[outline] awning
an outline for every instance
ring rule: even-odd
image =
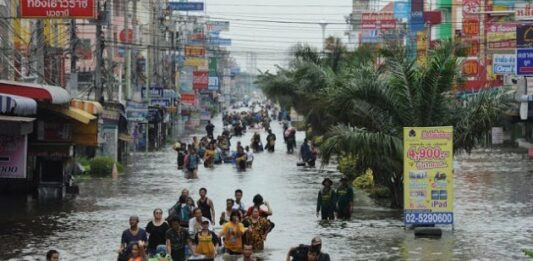
[[[0,129],[0,135],[25,135],[31,133],[33,130],[33,122],[35,118],[20,117],[12,116],[8,116],[0,115],[0,125],[2,126]]]
[[[133,143],[134,141],[134,140],[129,134],[123,133],[119,133],[118,138],[118,139],[129,143]]]
[[[95,115],[99,115],[103,113],[104,111],[103,106],[98,102],[94,101],[90,101],[75,99],[74,99],[70,102],[70,106],[79,109],[83,110],[91,114]]]
[[[65,104],[69,103],[71,99],[69,93],[64,89],[60,87],[54,86],[37,84],[11,81],[0,80],[0,93],[3,93],[16,95],[34,99],[38,101],[47,102],[53,104]]]
[[[23,97],[9,94],[0,93],[0,113],[5,114],[10,114],[24,116],[31,115],[35,115],[37,112],[37,105],[36,101],[30,98]]]
[[[79,109],[72,107],[65,108],[60,106],[48,105],[43,105],[39,105],[45,109],[59,113],[85,124],[87,124],[92,120],[96,119],[97,118],[93,115],[89,113]]]

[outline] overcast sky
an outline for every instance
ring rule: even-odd
[[[221,38],[232,38],[232,44],[230,48],[232,56],[236,58],[243,71],[247,71],[247,63],[246,58],[248,52],[254,52],[257,56],[257,68],[261,70],[273,69],[275,64],[286,65],[287,61],[287,51],[290,47],[299,42],[305,42],[321,48],[322,31],[319,23],[322,19],[329,23],[345,23],[345,17],[351,12],[352,0],[273,0],[269,1],[249,0],[206,0],[206,12],[212,19],[219,18],[230,21],[230,31],[221,33]],[[347,28],[347,24],[329,24],[326,30],[326,36],[331,35],[342,38],[346,44],[348,40],[344,33]],[[314,22],[317,24],[293,24],[271,23],[263,21],[249,21],[251,20],[292,21]]]

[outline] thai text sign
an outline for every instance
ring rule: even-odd
[[[492,62],[493,72],[496,75],[503,75],[514,74],[516,59],[516,55],[514,54],[495,54],[494,53]]]
[[[454,220],[453,213],[453,127],[404,127],[404,198],[405,224],[453,224]]]
[[[471,18],[467,19],[463,19],[463,33],[468,36],[475,36],[479,35],[480,31],[480,24],[478,19],[476,18]]]
[[[179,11],[203,11],[204,9],[204,3],[202,2],[170,2],[168,5],[170,10]]]
[[[490,23],[486,26],[487,40],[488,44],[488,48],[493,49],[510,49],[515,48],[516,44],[515,40],[517,35],[516,32],[516,24],[512,23],[499,24],[497,23]]]
[[[522,2],[520,3],[516,3],[515,6],[515,20],[533,20],[533,3],[526,2]]]
[[[196,90],[207,89],[209,84],[209,75],[208,71],[194,71],[193,74],[193,88]]]
[[[468,60],[463,63],[463,75],[469,77],[473,77],[478,75],[479,73],[479,62],[476,60]]]
[[[185,56],[199,57],[204,56],[205,56],[205,49],[204,47],[196,46],[185,46]]]
[[[93,19],[97,17],[96,8],[96,0],[19,0],[20,18],[33,18],[31,19],[39,18],[69,18],[78,19],[82,18],[87,19]]]
[[[0,135],[0,178],[26,178],[26,167],[27,145],[27,136],[6,136]]]
[[[393,12],[363,12],[362,15],[362,28],[365,29],[394,29],[396,26],[396,19]]]
[[[533,75],[533,49],[531,48],[528,48],[524,49],[516,49],[516,74],[525,76],[526,75]]]
[[[214,32],[229,31],[229,27],[230,25],[229,21],[207,21],[206,23],[207,31],[210,32]]]

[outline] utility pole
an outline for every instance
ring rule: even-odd
[[[77,40],[76,29],[76,19],[71,19],[70,24],[70,77],[69,82],[66,89],[71,93],[75,89],[77,95],[78,87],[78,77],[76,67],[77,62],[77,58],[76,53],[75,54],[78,38]]]
[[[36,65],[35,67],[38,75],[37,79],[38,83],[45,83],[44,75],[44,57],[46,52],[45,50],[46,48],[44,39],[43,26],[42,20],[37,20],[34,25],[35,25],[35,30],[33,44],[34,42],[34,48],[36,60],[35,59]]]
[[[328,24],[325,20],[321,20],[319,24],[321,26],[322,32],[322,52],[325,52],[325,48],[326,42],[325,44],[326,35],[325,37],[326,28]]]
[[[113,62],[114,64],[113,57],[114,59],[113,39],[112,34],[113,30],[112,19],[113,15],[112,10],[113,10],[112,6],[112,2],[110,1],[107,6],[107,12],[109,16],[107,20],[107,26],[106,37],[108,44],[106,45],[107,51],[106,82],[106,89],[108,101],[113,101],[114,97],[113,98],[114,86],[114,69]]]
[[[124,5],[124,31],[126,43],[124,46],[125,48],[125,60],[124,58],[125,64],[125,78],[126,84],[124,92],[124,95],[127,101],[128,100],[131,86],[131,50],[129,44],[131,44],[130,40],[129,27],[128,12],[129,0],[125,0]],[[123,97],[119,97],[119,101],[121,98]]]
[[[103,35],[102,34],[102,25],[101,25],[103,18],[104,14],[100,8],[100,2],[98,2],[98,14],[96,28],[96,55],[95,78],[95,100],[100,102],[103,98],[102,75],[102,67],[103,59],[102,55],[104,46],[102,40]],[[107,6],[107,2],[103,5]]]

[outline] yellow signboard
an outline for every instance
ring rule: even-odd
[[[185,66],[197,66],[195,67],[207,66],[207,60],[203,58],[187,58],[184,63]]]
[[[404,198],[405,224],[453,224],[454,220],[453,213],[453,127],[404,127]]]

